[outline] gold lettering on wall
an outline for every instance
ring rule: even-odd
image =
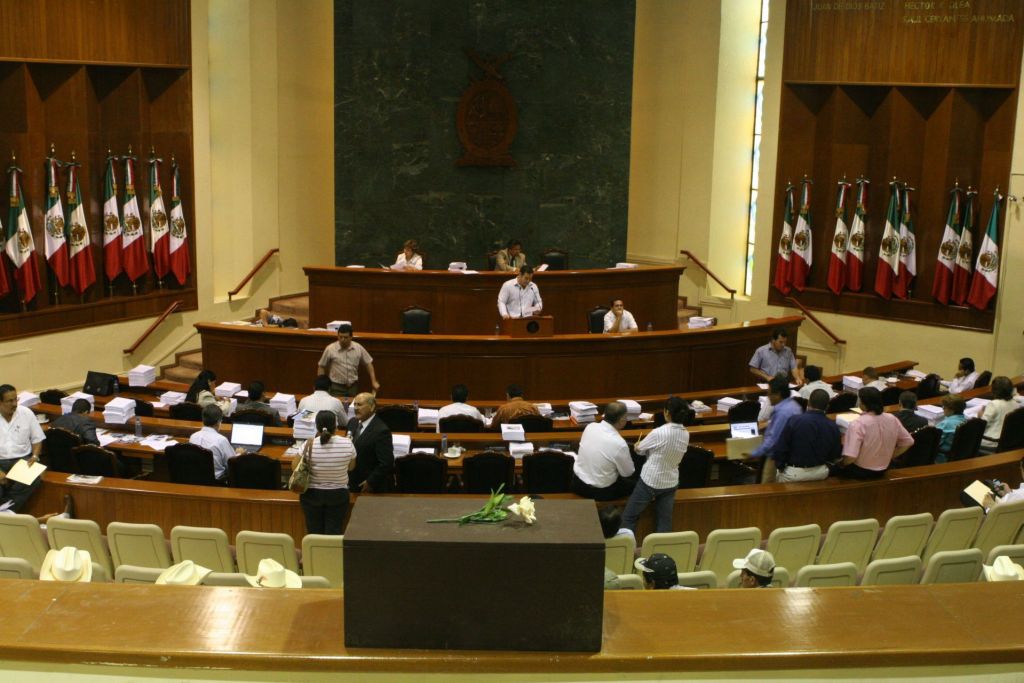
[[[812,6],[812,11],[880,11],[885,9],[887,4],[886,0],[839,0],[830,2],[826,1],[818,2],[814,2]]]

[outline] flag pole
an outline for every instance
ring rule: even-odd
[[[18,291],[21,311],[23,313],[27,312],[27,305],[24,299],[23,294],[18,286],[17,278],[13,276],[12,281],[13,288]],[[16,157],[15,150],[11,149],[11,164],[8,170],[8,174],[17,173]]]
[[[47,267],[48,277],[48,281],[52,288],[52,292],[53,300],[55,305],[60,305],[60,298],[59,283],[52,267]],[[56,177],[51,179],[52,165],[55,160],[55,145],[51,141],[50,150],[50,156],[46,161],[47,194],[53,189],[50,186],[51,180],[56,181]],[[44,217],[44,232],[46,229]],[[57,189],[58,194],[60,189]]]
[[[162,277],[156,274],[156,262],[155,253],[151,252],[152,263],[154,274],[157,275],[157,281],[158,289],[162,290],[163,286]],[[162,162],[162,160],[155,157],[155,147],[151,146],[150,158],[149,162],[151,166],[158,163]],[[151,200],[150,207],[151,221],[152,219],[152,200]],[[151,196],[154,188],[150,187]],[[150,238],[152,241],[152,233]]]

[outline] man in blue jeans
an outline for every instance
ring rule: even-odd
[[[623,514],[623,526],[635,533],[637,520],[651,501],[655,502],[656,532],[661,533],[671,532],[675,493],[679,480],[679,465],[688,447],[689,435],[684,425],[692,415],[690,407],[684,400],[677,397],[669,397],[664,408],[665,424],[653,430],[637,443],[634,450],[639,455],[646,457],[639,479],[630,497]]]

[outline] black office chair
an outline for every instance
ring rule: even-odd
[[[525,432],[529,433],[536,432],[549,432],[554,431],[553,420],[550,418],[538,415],[524,415],[510,420],[510,424],[519,424],[523,426]]]
[[[278,415],[262,410],[251,408],[236,411],[229,418],[225,418],[225,423],[249,424],[262,425],[265,427],[274,426],[278,419]]]
[[[554,271],[557,270],[567,270],[569,266],[568,252],[555,248],[551,248],[544,251],[541,257],[541,263],[548,265],[548,270]]]
[[[168,407],[170,417],[177,420],[198,421],[202,421],[202,406],[196,403],[187,402],[177,403]]]
[[[832,414],[837,413],[847,412],[853,409],[857,403],[857,394],[846,392],[837,395],[830,400],[826,409],[826,413]]]
[[[86,444],[73,448],[72,452],[78,464],[78,473],[85,475],[120,478],[124,476],[122,466],[114,452],[92,444]]]
[[[402,311],[400,315],[400,325],[402,334],[431,334],[431,311],[422,307],[414,306],[409,306]]]
[[[1004,452],[1024,448],[1024,408],[1018,408],[1005,416],[996,452]]]
[[[282,488],[282,468],[280,460],[257,453],[245,453],[229,459],[227,465],[227,476],[228,486],[235,488],[271,490],[277,490]]]
[[[174,483],[197,485],[220,485],[214,474],[213,454],[210,450],[191,443],[179,443],[166,448],[164,454],[168,466],[170,481]]]
[[[444,458],[426,453],[411,453],[395,460],[395,467],[398,493],[439,494],[446,491],[448,479],[448,463]]]
[[[535,453],[525,455],[522,460],[522,475],[524,492],[531,494],[564,493],[570,491],[572,472],[574,460],[571,456],[556,450],[545,449]]]
[[[589,333],[600,334],[604,332],[604,318],[609,310],[606,306],[599,305],[590,310],[587,314],[587,328]]]
[[[752,400],[744,400],[730,408],[728,412],[728,420],[729,424],[756,422],[760,411],[760,402]]]
[[[931,398],[938,396],[942,393],[939,374],[931,373],[919,382],[918,386],[914,390],[919,400]]]
[[[949,462],[977,457],[987,422],[979,418],[971,418],[960,424],[954,433],[953,440],[947,458]]]
[[[683,489],[706,487],[710,483],[711,470],[714,460],[714,453],[704,448],[690,445],[679,464],[679,479],[678,488]]]
[[[51,471],[58,472],[64,472],[74,474],[79,472],[78,462],[73,453],[73,449],[81,445],[82,441],[79,436],[67,430],[55,427],[46,430],[41,454],[44,462]]]
[[[487,269],[491,271],[496,270],[496,266],[497,250],[486,252]]]
[[[514,485],[515,459],[504,452],[484,452],[463,459],[463,489],[465,493],[487,494],[497,490],[499,486],[504,485],[503,491],[509,493]]]
[[[899,401],[899,397],[903,390],[899,387],[895,386],[889,386],[881,392],[881,398],[884,405],[896,405]]]
[[[933,464],[938,451],[938,446],[941,439],[941,430],[931,425],[915,430],[912,434],[915,443],[906,451],[892,461],[892,468],[899,468],[912,467]]]
[[[992,377],[992,372],[988,370],[981,372],[974,384],[973,387],[975,389],[986,387],[990,385]]]
[[[466,415],[454,415],[439,420],[438,424],[440,433],[478,433],[484,430],[484,423],[476,419]]]
[[[154,413],[154,409],[153,404],[147,401],[139,399],[135,399],[135,415],[141,417],[153,417]]]
[[[58,389],[50,389],[40,392],[40,402],[44,404],[53,405],[61,405],[61,399],[62,399],[68,396],[65,392]]]
[[[417,409],[409,405],[388,405],[378,407],[376,414],[389,428],[393,432],[401,432],[405,433],[418,431],[418,413]]]

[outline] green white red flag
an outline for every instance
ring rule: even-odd
[[[904,185],[902,195],[902,206],[900,214],[900,229],[899,233],[900,249],[898,271],[893,287],[893,295],[899,298],[908,298],[916,273],[916,238],[911,211],[910,193],[915,189]]]
[[[70,283],[73,289],[80,295],[96,281],[95,266],[91,249],[91,241],[81,196],[78,174],[80,166],[73,161],[68,166],[67,204],[68,208],[66,223],[69,248]]]
[[[169,253],[171,270],[180,285],[184,285],[190,272],[190,257],[186,224],[181,199],[181,186],[179,168],[177,162],[172,159],[173,177],[170,222]]]
[[[843,180],[838,183],[836,214],[836,224],[832,242],[828,275],[828,286],[836,295],[840,294],[846,285],[847,275],[847,256],[849,240],[849,232],[847,222],[846,197],[851,184]]]
[[[780,236],[777,253],[776,268],[774,278],[774,286],[785,295],[791,291],[790,279],[794,215],[793,211],[794,201],[794,186],[789,182],[785,189],[785,203],[782,232]]]
[[[953,273],[953,283],[951,293],[951,301],[957,305],[965,305],[968,297],[972,270],[973,250],[973,234],[975,222],[975,208],[977,192],[969,188],[966,194],[966,204]]]
[[[999,260],[998,235],[998,220],[1002,198],[997,189],[986,232],[983,238],[977,259],[967,303],[981,311],[987,308],[990,301],[996,294],[998,286]]]
[[[946,221],[938,252],[932,291],[932,296],[944,305],[949,303],[952,290],[955,263],[960,241],[960,196],[962,191],[957,185],[951,192],[951,199]]]
[[[800,208],[794,233],[793,240],[791,263],[791,275],[790,280],[793,287],[802,292],[805,288],[812,263],[813,249],[813,244],[811,228],[810,193],[811,180],[805,177],[801,183],[801,195]]]
[[[21,169],[12,164],[7,170],[9,177],[9,208],[6,234],[5,251],[14,268],[14,280],[18,288],[20,300],[24,303],[30,302],[41,288],[35,246],[21,189],[20,182]]]
[[[52,156],[47,158],[45,167],[47,180],[47,189],[44,219],[45,231],[45,241],[44,246],[46,259],[60,287],[66,287],[69,282],[69,257],[62,204],[57,172],[59,161]]]
[[[900,242],[897,227],[900,223],[899,212],[899,187],[897,182],[890,182],[890,197],[885,226],[879,249],[879,254],[875,282],[875,292],[888,300],[892,296],[894,283],[898,273],[900,252]]]
[[[122,254],[122,227],[117,199],[117,189],[114,165],[115,156],[108,156],[105,174],[103,214],[103,237],[104,271],[107,281],[112,282],[123,271]]]
[[[846,267],[847,289],[859,292],[862,288],[865,257],[864,252],[866,236],[868,189],[869,180],[862,177],[855,182],[858,188],[854,217],[851,224],[847,252]]]
[[[150,169],[150,250],[153,256],[153,263],[154,271],[158,279],[162,280],[170,270],[170,255],[169,250],[170,233],[167,214],[165,208],[159,176],[159,164],[163,161],[154,156],[149,159]]]
[[[122,252],[124,271],[130,280],[135,282],[149,271],[149,264],[146,254],[143,225],[136,195],[134,160],[129,151],[129,155],[124,157],[125,165],[125,193],[123,205],[123,215]]]

